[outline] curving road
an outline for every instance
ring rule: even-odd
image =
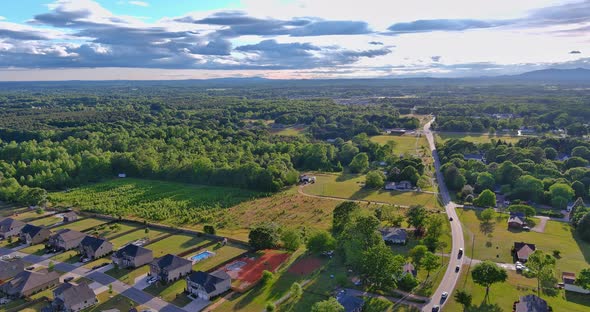
[[[434,137],[430,129],[430,127],[434,119],[433,119],[424,126],[424,134],[427,138],[434,162],[436,176],[442,201],[445,207],[447,216],[455,221],[450,221],[452,238],[452,246],[451,257],[449,265],[441,282],[432,297],[430,302],[423,307],[422,311],[432,311],[433,306],[438,305],[443,308],[446,301],[441,301],[441,296],[443,292],[447,292],[451,294],[457,282],[460,272],[455,272],[456,265],[462,266],[465,257],[457,258],[460,247],[464,249],[464,238],[461,224],[458,217],[455,208],[458,206],[452,202],[441,172],[440,171],[441,164],[436,149]]]

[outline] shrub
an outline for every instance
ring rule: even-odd
[[[204,225],[203,231],[207,234],[214,235],[216,234],[216,230],[214,226],[212,225]]]

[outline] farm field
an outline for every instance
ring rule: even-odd
[[[331,225],[331,221],[332,211],[339,202],[329,199],[311,198],[297,193],[297,188],[293,187],[285,191],[266,197],[244,202],[230,208],[217,211],[212,216],[213,223],[216,224],[218,235],[227,236],[244,241],[248,240],[249,228],[256,224],[267,221],[272,221],[278,224],[289,227],[295,225],[319,229],[329,229]],[[203,231],[203,223],[188,226],[200,231]]]
[[[82,218],[77,220],[73,222],[67,223],[51,229],[53,233],[62,229],[69,229],[78,231],[82,231],[98,227],[99,226],[108,222],[108,220],[89,217],[87,218]]]
[[[132,217],[156,221],[161,221],[173,223],[193,223],[203,217],[210,215],[212,210],[230,207],[244,201],[263,196],[263,193],[232,188],[208,186],[150,180],[132,179],[128,178],[109,181],[76,188],[68,192],[50,193],[51,201],[58,206],[71,206],[78,207],[82,210],[87,210],[112,215],[121,214]]]
[[[489,143],[492,139],[505,141],[508,143],[516,143],[525,136],[500,135],[490,135],[486,133],[464,133],[442,132],[436,132],[435,136],[435,140],[440,143],[443,143],[451,139],[460,139],[471,142],[476,143]]]
[[[315,184],[311,184],[303,188],[303,192],[313,195],[327,196],[348,199],[374,201],[383,202],[402,206],[423,205],[428,208],[435,209],[441,208],[435,194],[429,193],[405,192],[389,191],[382,189],[377,190],[364,188],[365,176],[356,174],[320,174],[315,176],[317,179]]]
[[[205,245],[211,241],[193,235],[185,234],[176,234],[151,244],[146,245],[145,247],[153,251],[154,258],[160,257],[168,253],[173,254],[177,254],[183,251],[200,246]]]
[[[394,149],[395,154],[406,154],[417,155],[416,150],[423,147],[421,146],[428,147],[427,139],[423,136],[405,135],[377,135],[370,138],[371,141],[383,145],[390,141],[396,142]]]
[[[536,244],[537,248],[551,254],[553,250],[559,250],[562,256],[557,261],[557,273],[559,274],[563,271],[579,270],[588,266],[590,257],[590,245],[579,240],[573,236],[569,224],[555,221],[548,221],[546,225],[544,233],[531,232],[512,232],[507,229],[507,215],[503,215],[496,219],[495,225],[489,236],[481,231],[480,224],[476,211],[472,210],[459,210],[458,213],[464,228],[466,239],[466,255],[473,259],[488,260],[499,262],[512,263],[511,249],[514,242],[524,242]],[[475,242],[472,244],[471,234],[475,235]],[[486,242],[491,242],[488,248]]]
[[[215,253],[215,255],[211,257],[198,262],[193,265],[193,271],[208,271],[229,260],[247,251],[244,247],[239,246],[229,243],[225,246],[219,247],[215,246],[207,249]],[[193,254],[189,255],[192,256]]]
[[[465,311],[512,311],[512,305],[521,296],[536,293],[536,279],[529,279],[513,271],[508,271],[508,280],[503,283],[494,284],[490,289],[490,296],[489,300],[492,304],[488,305],[483,303],[485,292],[485,288],[474,283],[471,276],[468,266],[464,266],[460,277],[457,283],[457,289],[464,289],[473,295],[473,307]],[[543,293],[542,298],[547,301],[554,311],[559,311],[578,312],[587,311],[590,300],[587,296],[572,293],[559,290],[555,296],[550,296]],[[445,308],[447,311],[458,311],[462,310],[461,305],[454,301],[454,293],[449,295],[449,301]]]

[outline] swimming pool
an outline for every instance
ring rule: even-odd
[[[207,250],[205,250],[195,255],[190,258],[193,262],[198,262],[213,256],[215,255],[215,253]]]

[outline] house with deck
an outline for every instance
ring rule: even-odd
[[[121,268],[136,268],[144,265],[149,263],[153,261],[153,254],[152,250],[139,246],[133,244],[129,244],[117,250],[112,256],[112,259],[114,264]]]
[[[175,281],[189,274],[192,270],[192,266],[193,262],[187,259],[182,258],[172,254],[168,254],[164,256],[154,260],[150,264],[150,275],[155,276],[161,281],[166,282],[170,282]]]
[[[198,298],[209,300],[231,289],[231,277],[224,271],[218,271],[211,273],[200,271],[194,271],[186,277],[187,285],[187,292]]]

